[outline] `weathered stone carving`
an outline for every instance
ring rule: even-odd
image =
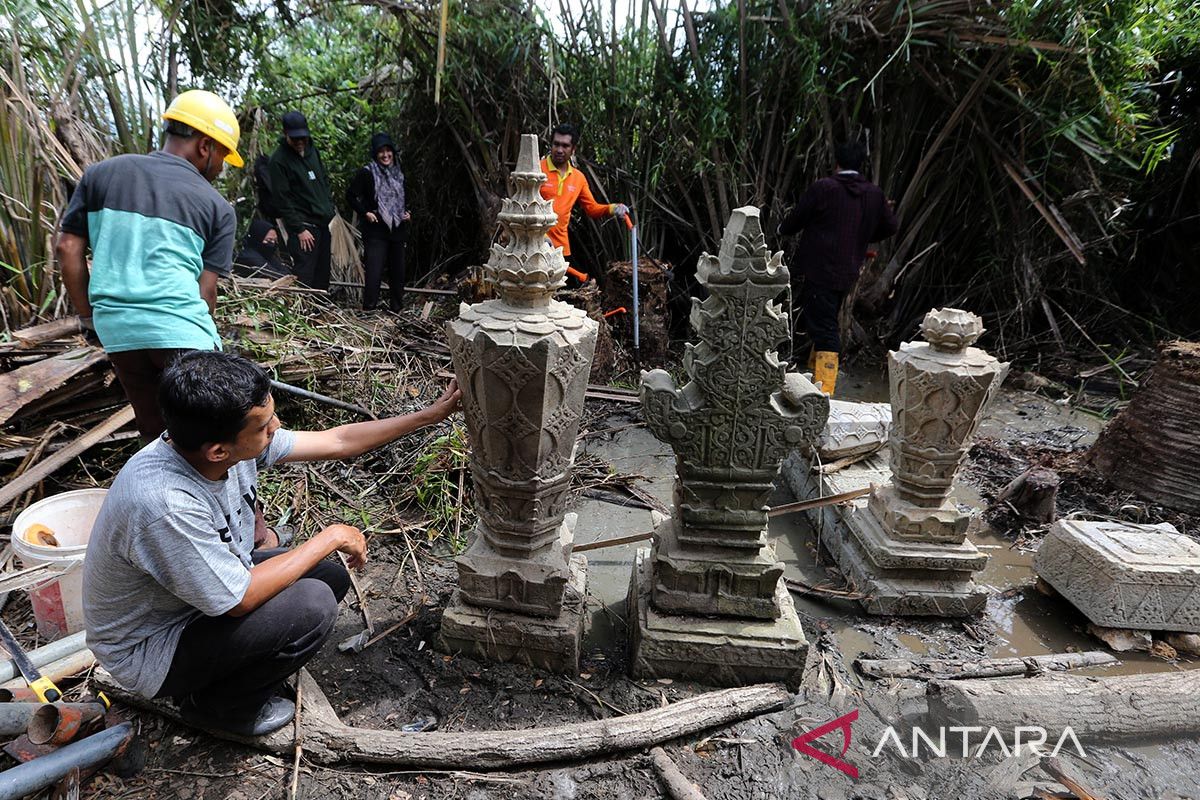
[[[960,512],[950,496],[954,477],[967,452],[970,440],[1009,367],[972,345],[984,331],[978,316],[958,309],[936,309],[927,314],[922,327],[925,343],[902,343],[900,350],[888,354],[893,421],[890,437],[892,481],[873,491],[866,508],[856,508],[846,519],[850,535],[835,541],[825,540],[845,574],[867,595],[864,605],[869,613],[962,616],[981,610],[987,595],[975,586],[971,576],[986,564],[986,557],[965,539],[970,513]]]
[[[1200,543],[1178,532],[1171,524],[1147,525],[1101,521],[1063,520],[1056,522],[1040,546],[1034,562],[1034,571],[1097,625],[1113,628],[1200,633]]]
[[[538,188],[545,178],[539,166],[536,135],[522,136],[518,166],[512,174],[513,196],[505,201],[499,219],[508,240],[493,246],[484,277],[496,287],[498,299],[460,308],[460,317],[447,325],[448,340],[462,397],[471,449],[470,460],[479,520],[471,547],[458,560],[459,588],[443,628],[443,641],[449,648],[466,649],[500,660],[529,660],[518,649],[500,647],[498,642],[520,640],[523,614],[558,620],[556,633],[547,637],[560,644],[573,638],[574,661],[577,657],[582,605],[563,602],[569,587],[581,592],[586,580],[586,559],[571,556],[573,516],[564,514],[575,444],[598,327],[583,311],[551,298],[567,274],[561,249],[551,247],[544,236],[557,219],[550,202],[541,198]],[[574,669],[570,652],[553,656],[538,655],[529,662],[555,669]],[[510,613],[506,617],[471,610],[476,607]]]
[[[854,402],[831,399],[829,417],[823,431],[816,444],[816,450],[824,461],[829,461],[863,455],[880,449],[887,443],[892,420],[891,406],[887,403]]]
[[[677,674],[720,683],[765,679],[797,680],[807,645],[789,596],[781,581],[783,568],[767,541],[767,504],[782,458],[792,448],[816,438],[828,415],[828,398],[798,373],[789,373],[773,349],[788,336],[787,316],[774,300],[787,288],[789,277],[780,253],[768,253],[757,208],[735,209],[725,231],[718,257],[702,255],[696,273],[710,293],[705,302],[694,301],[691,320],[700,342],[687,348],[683,364],[690,381],[681,388],[661,369],[643,375],[642,405],[650,429],[677,452],[676,515],[658,526],[652,553],[642,553],[631,585],[630,606],[639,615],[634,647],[634,674]],[[739,658],[717,657],[718,650],[728,650],[732,635],[738,637]],[[736,618],[732,620],[695,620],[699,616]]]

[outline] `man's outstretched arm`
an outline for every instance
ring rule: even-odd
[[[443,394],[429,406],[424,409],[401,416],[380,420],[343,425],[323,431],[296,431],[292,450],[280,462],[297,462],[346,459],[355,457],[389,443],[402,436],[420,428],[440,422],[459,409],[461,393],[456,383],[453,379]]]

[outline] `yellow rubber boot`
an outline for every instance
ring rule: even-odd
[[[818,384],[826,395],[832,397],[835,391],[839,362],[839,353],[827,351],[817,351],[815,355],[814,382]]]

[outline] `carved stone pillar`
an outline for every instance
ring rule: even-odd
[[[456,561],[460,584],[443,618],[441,641],[443,648],[493,660],[521,662],[556,671],[577,671],[586,577],[586,558],[571,555],[575,514],[564,514],[574,449],[598,327],[583,311],[551,298],[566,276],[566,261],[544,236],[557,219],[550,202],[542,199],[538,188],[545,178],[539,166],[537,136],[524,135],[516,169],[512,174],[513,196],[505,200],[498,218],[507,236],[506,243],[493,245],[484,276],[497,287],[498,299],[460,308],[460,316],[446,326],[471,446],[470,463],[479,518],[472,544]]]
[[[974,584],[972,575],[985,567],[987,557],[965,538],[971,514],[960,511],[950,496],[954,478],[967,453],[971,438],[1009,367],[980,349],[971,346],[984,331],[979,316],[950,308],[932,310],[921,325],[925,342],[904,344],[888,356],[893,422],[890,435],[892,481],[874,490],[865,509],[856,509],[847,519],[850,535],[838,542],[827,542],[842,570],[868,598],[862,602],[869,613],[947,616],[966,616],[983,609],[987,593]]]
[[[780,253],[769,254],[763,237],[757,208],[747,207],[734,210],[717,256],[702,255],[696,273],[710,295],[703,303],[694,300],[691,321],[700,342],[687,348],[683,365],[690,381],[680,389],[663,369],[643,374],[641,398],[649,429],[676,452],[675,515],[658,525],[652,550],[638,551],[628,607],[636,615],[632,662],[635,676],[676,676],[725,686],[773,679],[798,684],[808,647],[772,545],[767,542],[767,504],[784,454],[801,443],[813,441],[825,426],[829,399],[800,374],[788,371],[773,349],[788,337],[788,317],[774,300],[788,287],[789,275]]]

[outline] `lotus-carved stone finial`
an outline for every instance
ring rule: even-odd
[[[980,317],[973,313],[963,310],[951,308],[932,309],[924,318],[921,329],[924,338],[934,349],[946,352],[959,352],[974,344],[985,330]]]

